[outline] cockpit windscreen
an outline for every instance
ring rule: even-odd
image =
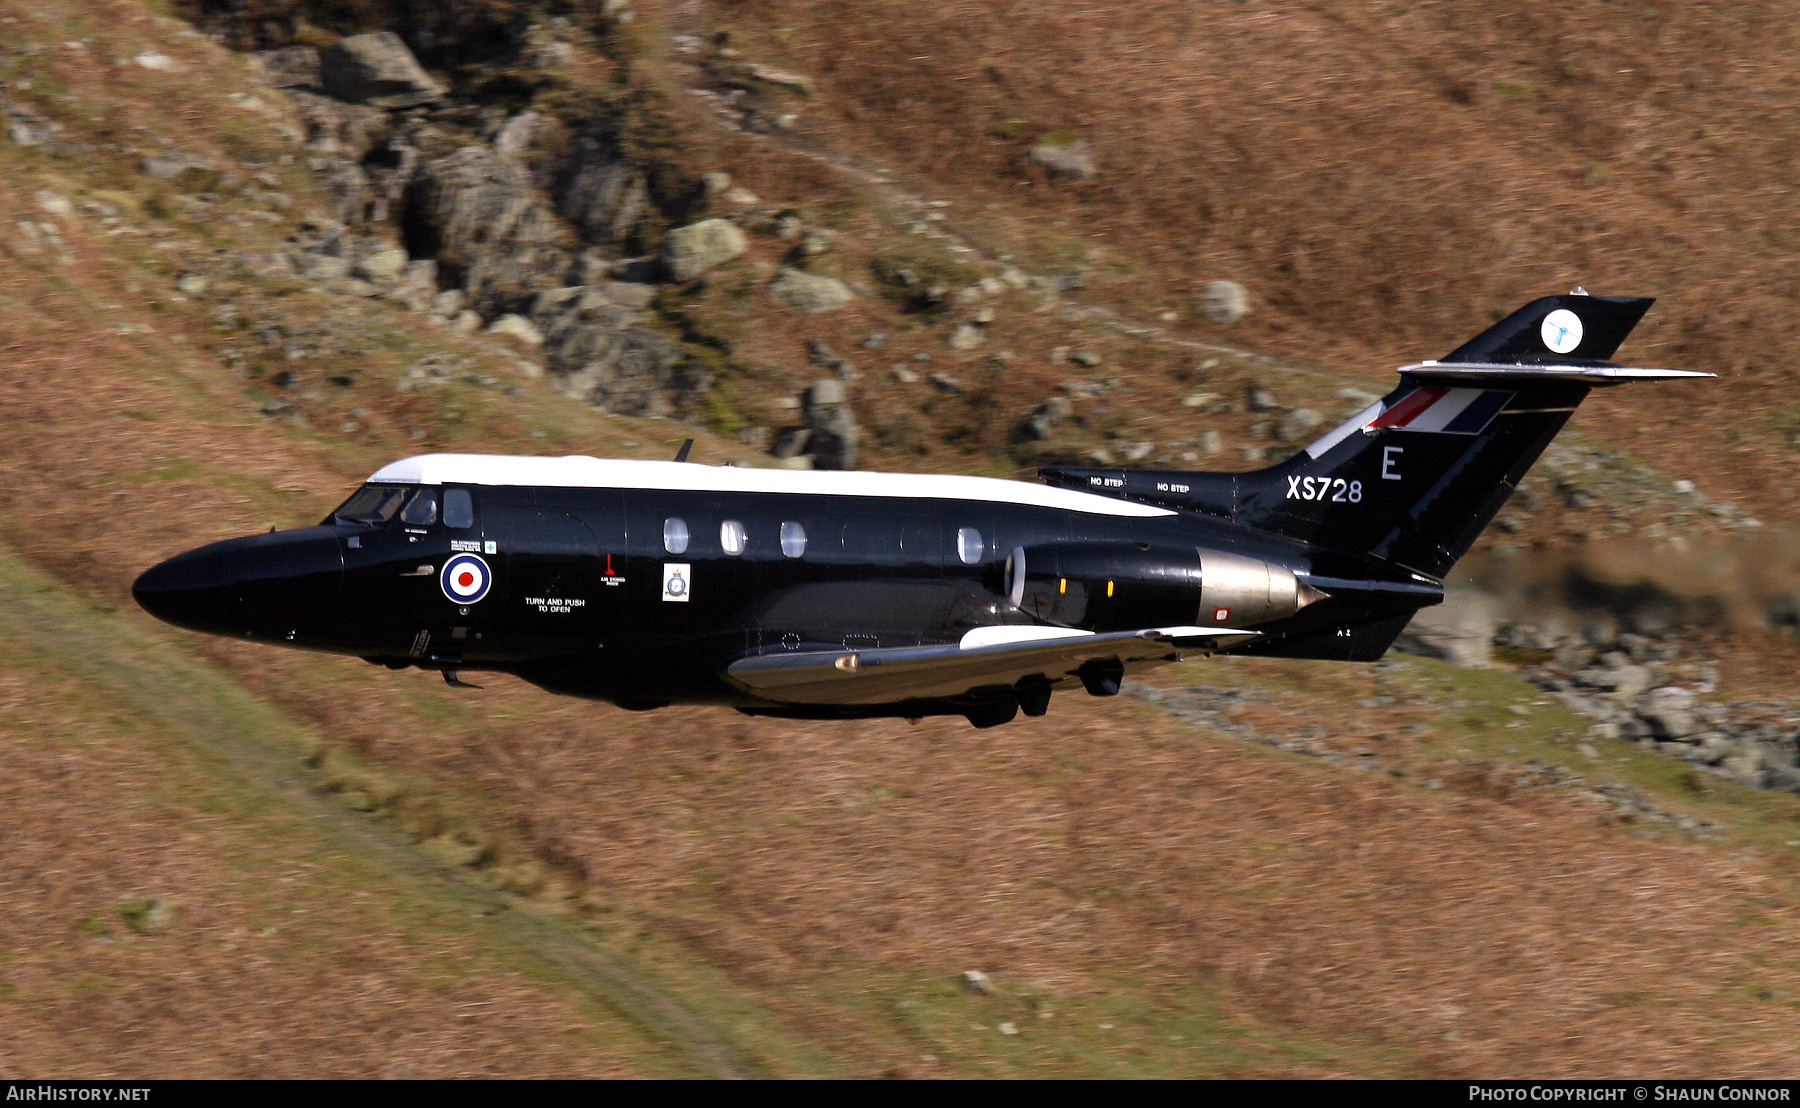
[[[399,510],[411,488],[368,485],[361,488],[333,513],[331,519],[340,522],[379,524],[389,521]]]

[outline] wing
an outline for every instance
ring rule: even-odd
[[[1209,653],[1258,635],[1252,631],[1182,626],[1100,634],[1060,628],[1034,627],[985,627],[968,632],[960,643],[931,646],[772,654],[744,657],[727,665],[725,676],[736,687],[768,700],[797,704],[881,704],[919,698],[955,697],[982,687],[1009,686],[1024,678],[1041,677],[1053,683],[1073,680],[1082,663],[1115,659],[1129,671],[1179,661],[1185,657]]]

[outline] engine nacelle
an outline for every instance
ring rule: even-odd
[[[1290,616],[1325,595],[1298,581],[1291,568],[1242,555],[1194,548],[1144,543],[1073,542],[1014,549],[1008,559],[1004,587],[1011,604],[1046,622],[1100,632],[1178,625],[1245,627]]]

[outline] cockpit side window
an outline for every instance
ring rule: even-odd
[[[429,526],[437,521],[437,498],[434,490],[427,488],[418,491],[400,514],[404,523],[415,526]]]
[[[473,526],[474,520],[472,497],[469,490],[460,488],[445,489],[443,497],[443,521],[446,527],[461,529]]]
[[[361,488],[333,513],[332,519],[343,522],[378,524],[391,520],[398,511],[409,490],[405,488],[369,485]]]

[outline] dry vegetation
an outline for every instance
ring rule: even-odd
[[[1213,277],[1235,277],[1255,290],[1259,315],[1221,338],[1367,370],[1448,350],[1483,321],[1536,295],[1571,287],[1663,298],[1625,353],[1645,363],[1720,371],[1725,381],[1602,396],[1582,423],[1627,444],[1633,430],[1651,431],[1658,460],[1778,519],[1793,519],[1792,503],[1773,486],[1792,461],[1794,308],[1796,91],[1790,65],[1799,33],[1783,4],[1502,4],[1198,1],[1114,6],[1075,1],[822,4],[816,0],[741,0],[711,5],[715,17],[768,56],[816,79],[804,128],[954,199],[953,218],[1034,260],[1137,270],[1107,283],[1122,301],[1189,297]],[[1055,185],[1029,173],[1022,156],[1029,143],[1058,130],[1076,131],[1093,147],[1102,175],[1081,185]]]

